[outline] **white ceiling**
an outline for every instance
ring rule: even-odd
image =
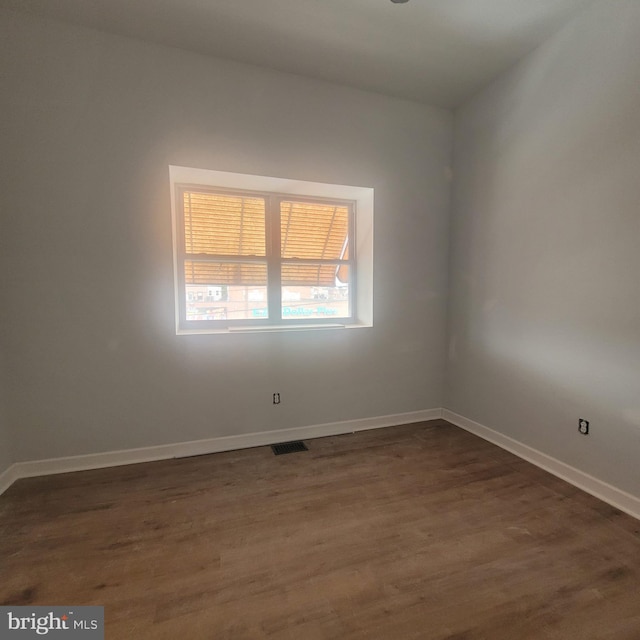
[[[406,4],[394,4],[388,0],[0,0],[0,7],[30,12],[123,35],[335,82],[440,106],[456,107],[494,77],[533,49],[569,20],[574,13],[593,0],[411,0]]]

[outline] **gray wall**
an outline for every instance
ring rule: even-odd
[[[12,461],[9,436],[4,415],[0,415],[0,475],[11,465]]]
[[[6,367],[2,367],[3,363],[2,358],[0,353],[0,475],[10,466],[13,461],[11,437],[9,433],[7,416],[5,409],[5,389],[6,383],[5,381]]]
[[[8,469],[12,462],[11,447],[10,441],[4,414],[0,414],[0,475],[7,469]]]
[[[0,267],[9,276],[0,283],[0,302],[7,311],[0,332],[9,370],[8,411],[16,461],[152,445],[406,412],[441,406],[445,356],[448,207],[450,186],[446,178],[452,143],[452,114],[404,101],[54,23],[5,13],[0,16],[0,65],[2,69],[0,205],[3,234]],[[249,335],[175,336],[174,320],[168,164],[376,188],[374,329]],[[282,405],[270,405],[273,391],[282,393]]]
[[[640,495],[638,460],[640,443],[640,4],[636,0],[601,0],[516,67],[491,85],[455,115],[455,181],[453,205],[449,360],[446,407],[536,448],[634,494]],[[579,416],[591,420],[592,435],[583,438],[576,430]]]

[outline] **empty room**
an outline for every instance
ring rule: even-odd
[[[640,0],[0,0],[0,638],[73,637],[118,639],[431,640],[639,640],[640,626]]]

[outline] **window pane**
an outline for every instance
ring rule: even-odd
[[[185,265],[185,283],[203,285],[228,285],[267,286],[267,264],[259,262],[207,262],[186,260]]]
[[[289,201],[283,201],[280,208],[281,222],[281,255],[285,258],[326,259],[343,259],[346,247],[349,222],[349,207],[345,205],[335,205],[320,203],[312,203]]]
[[[267,295],[266,286],[258,287],[227,285],[212,286],[186,285],[186,320],[191,321],[218,320],[235,320],[268,318]]]
[[[265,256],[265,203],[263,198],[228,195],[191,191],[185,191],[183,195],[185,253],[217,255],[248,255]]]
[[[333,264],[282,263],[282,285],[303,286],[308,285],[313,286],[336,287],[334,286],[346,285],[349,281],[348,265],[339,263]]]
[[[211,320],[228,320],[268,318],[267,291],[267,272],[265,264],[253,263],[215,263],[186,261],[185,265],[186,291],[186,319],[190,321]]]
[[[282,316],[283,320],[311,318],[322,319],[333,318],[337,319],[350,317],[350,302],[348,265],[334,265],[282,264]]]

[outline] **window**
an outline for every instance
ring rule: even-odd
[[[174,259],[176,290],[177,333],[223,332],[245,330],[347,326],[363,326],[362,318],[367,316],[368,298],[358,296],[360,260],[356,231],[362,189],[327,185],[171,167],[172,189],[174,200]],[[365,249],[364,272],[371,274],[366,255]],[[265,190],[265,185],[279,190]]]

